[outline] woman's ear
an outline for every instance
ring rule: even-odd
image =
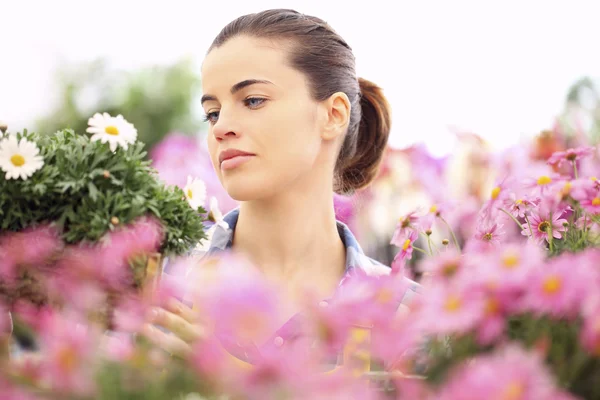
[[[333,140],[345,134],[349,123],[351,108],[351,104],[346,94],[342,92],[336,92],[327,99],[322,104],[325,109],[325,121],[322,132],[322,139],[327,140]]]

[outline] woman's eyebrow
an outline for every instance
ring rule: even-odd
[[[237,83],[232,86],[230,90],[231,94],[234,94],[239,91],[246,87],[256,84],[274,84],[268,80],[254,79],[248,79]],[[202,96],[201,100],[201,104],[207,101],[215,101],[217,100],[216,96],[207,94]]]

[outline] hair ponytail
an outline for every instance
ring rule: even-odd
[[[337,193],[352,193],[367,186],[377,176],[385,148],[386,148],[391,126],[391,113],[389,104],[380,87],[365,79],[358,78],[361,93],[360,100],[360,121],[355,132],[348,132],[338,158],[337,169],[338,178],[335,187]]]

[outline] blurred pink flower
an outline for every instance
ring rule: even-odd
[[[128,361],[134,354],[134,344],[132,335],[115,332],[111,332],[104,335],[101,347],[101,352],[108,360],[121,363]]]
[[[42,380],[47,381],[54,390],[81,395],[90,395],[94,389],[95,360],[96,350],[100,337],[100,332],[96,331],[94,327],[87,322],[74,316],[65,313],[55,314],[48,319],[39,333],[41,359],[40,364]]]
[[[208,316],[215,326],[215,332],[217,336],[223,335],[234,337],[239,345],[259,345],[279,328],[280,319],[279,312],[280,299],[277,295],[275,288],[270,286],[266,280],[254,274],[241,272],[235,279],[222,279],[211,291],[211,297],[208,301],[207,308]]]
[[[437,255],[433,257],[425,259],[419,266],[420,269],[428,280],[429,276],[433,280],[447,281],[451,279],[463,269],[463,255],[454,247],[448,247]]]
[[[33,268],[37,270],[44,269],[52,258],[54,256],[61,251],[63,244],[58,231],[54,226],[48,225],[40,225],[40,226],[28,228],[18,232],[8,232],[0,234],[0,275],[4,280],[9,281],[14,278],[19,267],[29,268]]]
[[[534,353],[529,352],[515,345],[511,345],[499,350],[494,353],[477,357],[473,362],[465,363],[452,373],[449,380],[441,389],[435,398],[440,400],[518,399],[553,400],[557,398],[559,392],[550,373],[546,368],[541,358]]]
[[[558,151],[552,154],[552,156],[547,160],[548,164],[552,165],[556,165],[560,168],[564,163],[571,162],[575,162],[591,156],[594,154],[595,147],[585,146],[574,148],[576,149],[571,148],[564,151]]]
[[[314,386],[316,379],[324,379],[317,376],[317,365],[313,364],[314,360],[304,346],[289,345],[282,348],[269,348],[263,351],[252,367],[244,372],[237,380],[239,393],[249,400],[258,400],[275,398],[284,393],[289,393],[295,398],[314,398],[308,394]]]
[[[1,387],[0,396],[0,400],[43,400],[43,398],[37,396],[30,392],[26,391],[26,389],[17,385],[1,376],[0,377],[0,389]]]
[[[347,324],[352,324],[362,326],[370,326],[374,324],[385,324],[395,314],[407,291],[409,285],[402,275],[394,274],[378,276],[368,275],[361,271],[357,271],[344,280],[343,286],[338,290],[332,304],[332,312],[337,312],[345,319]]]
[[[485,298],[481,291],[473,291],[466,285],[449,285],[441,283],[437,283],[428,287],[427,298],[423,300],[419,303],[419,322],[428,333],[433,334],[442,334],[465,333],[471,331],[483,317],[485,310]]]
[[[573,182],[571,193],[572,197],[579,202],[582,208],[589,213],[594,214],[600,214],[600,187],[597,182],[589,179],[580,179]]]
[[[121,332],[132,333],[139,332],[148,319],[147,318],[149,307],[141,298],[129,294],[120,299],[119,303],[114,311],[113,320],[114,329]]]
[[[585,259],[587,252],[576,255],[570,254],[564,254],[559,257],[547,261],[543,267],[533,270],[528,283],[528,288],[524,296],[522,305],[525,310],[540,315],[550,315],[557,318],[570,318],[577,315],[586,297],[595,290],[598,280],[594,273],[595,269],[588,265]]]

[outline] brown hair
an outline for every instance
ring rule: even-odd
[[[389,105],[380,88],[371,82],[355,76],[355,59],[350,46],[323,20],[286,9],[274,9],[240,17],[225,26],[215,39],[208,51],[220,46],[232,38],[241,35],[277,40],[289,40],[292,44],[290,51],[290,61],[292,66],[307,76],[311,85],[310,90],[315,101],[324,101],[337,92],[345,92],[351,103],[351,113],[347,132],[336,163],[334,189],[338,193],[348,194],[365,187],[375,178],[388,140],[391,121]]]

